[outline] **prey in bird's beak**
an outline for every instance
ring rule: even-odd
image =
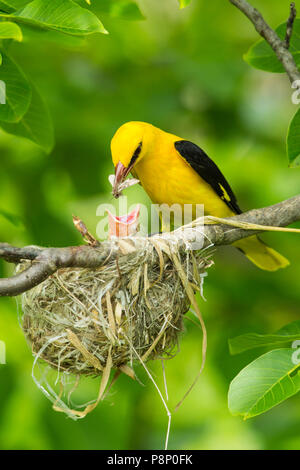
[[[129,179],[125,181],[132,168],[133,165],[126,167],[119,161],[115,168],[115,175],[111,175],[109,176],[109,180],[113,188],[113,189],[112,193],[115,198],[119,198],[121,195],[123,190],[135,184],[139,183],[139,180],[134,178]]]

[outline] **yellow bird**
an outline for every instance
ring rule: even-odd
[[[203,204],[205,214],[220,217],[229,217],[241,213],[234,193],[223,175],[217,166],[200,147],[175,135],[165,132],[149,123],[133,121],[126,123],[119,128],[113,137],[111,143],[112,158],[115,168],[115,190],[126,178],[130,172],[138,179],[154,204],[166,204],[170,206],[177,204],[192,204],[194,208],[198,204]],[[232,244],[239,249],[259,268],[270,271],[274,271],[289,265],[289,261],[263,242],[256,236],[251,236]]]

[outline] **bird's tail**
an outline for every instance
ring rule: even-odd
[[[247,257],[250,261],[263,270],[274,271],[287,266],[291,263],[283,256],[267,245],[261,240],[256,236],[251,236],[233,243],[233,245],[243,252]]]

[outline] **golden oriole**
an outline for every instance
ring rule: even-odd
[[[165,132],[147,122],[127,122],[119,128],[113,137],[111,143],[112,158],[115,168],[115,187],[124,181],[130,172],[138,179],[154,204],[166,204],[170,207],[174,204],[190,204],[195,205],[203,203],[205,214],[223,218],[233,216],[242,212],[238,205],[236,198],[229,184],[217,166],[200,147],[191,142],[170,133]],[[275,271],[288,265],[289,261],[263,242],[256,236],[251,236],[232,244],[239,249],[259,268],[270,271]]]

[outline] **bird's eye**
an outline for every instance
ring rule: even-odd
[[[135,151],[132,157],[130,162],[130,166],[133,166],[139,156],[141,152],[142,146],[142,141],[141,141]]]

